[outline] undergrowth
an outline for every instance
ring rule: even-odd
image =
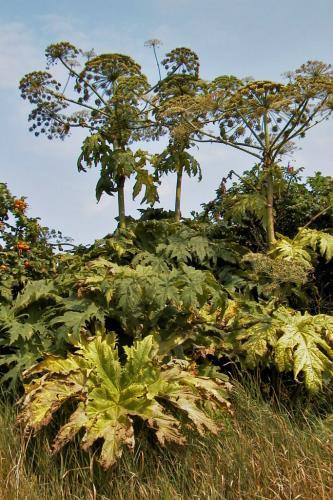
[[[319,419],[309,412],[298,409],[294,411],[264,400],[256,384],[247,382],[245,387],[235,381],[232,400],[235,413],[233,417],[224,417],[224,431],[218,436],[207,436],[203,438],[190,434],[188,446],[162,449],[152,443],[143,429],[139,435],[134,455],[125,452],[115,467],[104,473],[95,463],[93,452],[88,455],[80,451],[78,446],[73,447],[67,446],[57,457],[50,454],[50,433],[55,432],[52,428],[32,439],[24,439],[22,431],[15,426],[15,407],[3,398],[0,410],[1,431],[0,436],[0,484],[1,498],[22,500],[99,499],[196,499],[330,499],[333,494],[333,440]]]

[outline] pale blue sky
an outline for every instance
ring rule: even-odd
[[[27,116],[31,106],[21,100],[17,88],[19,79],[27,72],[45,67],[44,50],[48,44],[62,40],[68,40],[84,49],[94,48],[96,52],[124,52],[136,59],[151,79],[157,78],[152,52],[143,45],[149,38],[159,38],[163,43],[159,55],[178,46],[187,46],[195,50],[200,57],[202,77],[208,79],[221,74],[234,74],[241,77],[250,76],[277,80],[283,72],[297,67],[307,60],[318,59],[333,63],[333,43],[332,30],[333,0],[228,0],[131,0],[96,0],[92,2],[84,0],[33,0],[28,1],[12,0],[1,5],[0,24],[0,94],[2,114],[0,124],[0,181],[6,181],[14,194],[28,196],[31,216],[40,216],[44,224],[62,231],[76,241],[86,243],[103,236],[115,227],[116,198],[104,197],[98,206],[94,194],[97,172],[77,173],[76,166],[82,135],[75,134],[64,142],[36,138],[28,132]],[[199,184],[194,179],[184,180],[183,215],[200,208],[200,204],[212,199],[222,176],[231,169],[239,171],[252,165],[251,158],[223,147],[206,145],[196,153],[202,165],[204,180]],[[333,174],[333,120],[316,128],[298,145],[303,147],[292,156],[296,166],[304,166],[308,175],[319,169],[327,174]],[[172,209],[175,179],[171,176],[162,184],[161,205]],[[131,201],[128,193],[127,211],[134,215],[138,204]]]

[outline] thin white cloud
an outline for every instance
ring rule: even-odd
[[[54,14],[45,14],[47,15],[42,15],[37,18],[40,23],[41,23],[42,27],[41,29],[48,34],[56,34],[61,35],[69,31],[73,30],[74,26],[73,25],[73,21],[66,17]]]
[[[37,23],[31,29],[29,24],[21,22],[14,22],[0,23],[0,90],[8,90],[17,89],[19,81],[25,73],[38,69],[43,69],[45,65],[44,50],[47,44],[65,39],[77,44],[89,47],[86,35],[68,17],[50,14],[36,17]]]
[[[68,17],[55,14],[48,14],[44,15],[37,16],[37,21],[39,26],[42,33],[48,37],[50,43],[56,42],[62,40],[67,40],[71,42],[79,45],[87,43],[87,36],[74,20]]]
[[[17,88],[19,80],[25,72],[31,71],[32,68],[37,67],[40,63],[41,58],[34,42],[34,38],[30,30],[23,23],[17,22],[0,23],[0,89],[10,89]]]

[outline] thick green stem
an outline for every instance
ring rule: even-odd
[[[267,227],[266,231],[267,233],[267,244],[269,248],[275,243],[276,239],[275,240],[274,217],[273,206],[274,200],[273,177],[271,170],[271,166],[265,167],[267,169],[266,184],[267,182],[266,195],[266,200],[267,214],[266,218],[267,220]]]
[[[274,190],[272,168],[272,164],[269,152],[270,146],[269,127],[268,129],[267,113],[265,113],[264,118],[265,143],[264,160],[263,166],[266,176],[265,175],[266,184],[266,238],[267,244],[269,248],[275,243],[274,214]]]
[[[154,54],[158,69],[159,77],[159,81],[161,81],[161,72],[159,63],[156,52],[156,47],[154,43],[153,48],[153,50]]]
[[[119,228],[123,230],[126,226],[126,222],[125,203],[125,196],[124,192],[125,180],[125,176],[120,176],[118,182],[118,206],[119,224]]]
[[[177,171],[177,183],[176,188],[175,209],[175,221],[178,222],[180,221],[181,214],[180,210],[181,196],[182,183],[183,167],[184,166],[180,165],[178,170]]]

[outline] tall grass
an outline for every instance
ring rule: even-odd
[[[225,422],[225,431],[218,437],[209,436],[202,438],[190,435],[187,447],[162,450],[150,442],[147,436],[142,433],[134,454],[125,452],[121,460],[111,471],[103,472],[94,462],[93,457],[83,453],[76,446],[70,445],[58,456],[51,456],[48,435],[44,433],[35,438],[26,439],[15,425],[15,407],[3,401],[0,410],[0,498],[8,500],[115,499],[174,499],[333,499],[333,442],[329,435],[316,418],[302,415],[293,415],[285,409],[265,403],[256,388],[242,386],[237,382],[233,392],[234,418]]]

